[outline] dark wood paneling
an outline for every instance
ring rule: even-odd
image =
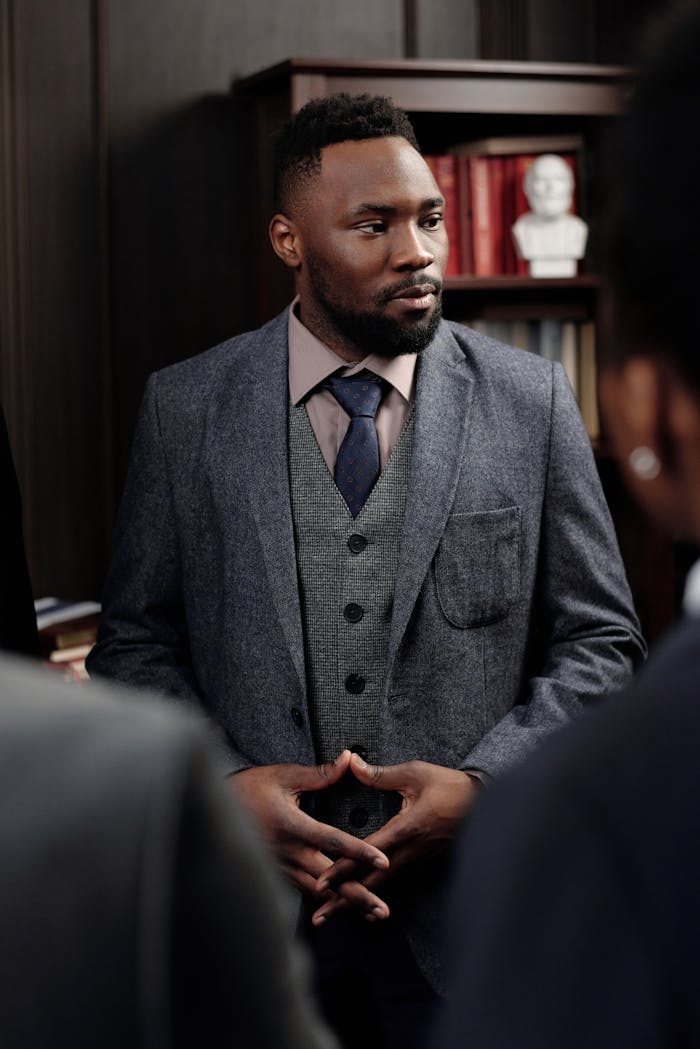
[[[416,57],[437,59],[442,58],[471,59],[479,57],[478,46],[478,13],[476,0],[414,0],[415,10],[415,49],[413,53]],[[407,51],[407,58],[411,56]]]
[[[596,62],[594,31],[593,0],[569,0],[563,5],[560,0],[528,0],[527,39],[527,58],[536,61],[555,61]]]
[[[100,281],[100,184],[96,146],[94,7],[86,0],[69,0],[57,6],[37,0],[4,4],[5,80],[11,118],[5,125],[6,211],[15,216],[6,266],[12,277],[5,281],[5,298],[11,298],[12,320],[3,331],[3,389],[24,499],[27,549],[35,590],[74,596],[92,592],[101,575],[107,543],[105,513],[109,477],[103,419],[103,368]]]
[[[480,57],[485,59],[506,60],[525,60],[529,57],[527,53],[528,35],[528,11],[527,0],[478,0],[478,48]]]
[[[193,3],[153,0],[147,5],[129,0],[112,0],[109,5],[110,70],[110,179],[112,335],[114,348],[114,386],[118,482],[124,477],[136,413],[148,373],[203,350],[241,329],[252,285],[247,261],[249,229],[243,218],[251,208],[250,153],[244,122],[235,115],[228,90],[235,46],[236,5],[224,0]]]
[[[235,33],[230,37],[231,73],[243,76],[295,54],[328,57],[362,56],[368,58],[405,57],[404,0],[293,0],[230,0],[229,6],[236,11]]]

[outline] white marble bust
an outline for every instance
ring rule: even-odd
[[[535,159],[524,175],[524,188],[531,210],[520,217],[511,228],[517,250],[521,258],[529,261],[530,276],[538,277],[565,277],[577,275],[577,259],[584,257],[588,228],[584,221],[570,212],[574,186],[573,174],[565,161],[555,154],[542,154]]]

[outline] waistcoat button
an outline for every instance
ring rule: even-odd
[[[363,536],[359,534],[351,534],[347,541],[347,544],[350,550],[354,554],[362,553],[367,545],[367,539]]]
[[[365,679],[361,675],[355,674],[349,674],[345,680],[345,687],[347,691],[353,694],[361,694],[364,690],[366,683]]]
[[[349,821],[352,826],[356,828],[361,828],[365,826],[369,817],[367,810],[361,807],[355,807],[349,814]]]
[[[363,617],[364,613],[364,609],[356,603],[350,603],[345,606],[343,615],[349,622],[354,623],[359,622]]]

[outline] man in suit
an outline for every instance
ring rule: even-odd
[[[141,413],[105,596],[102,628],[89,670],[162,689],[207,711],[220,729],[221,767],[266,830],[284,870],[304,899],[301,924],[317,958],[324,1004],[346,1045],[418,1045],[431,1009],[443,988],[437,931],[442,904],[446,850],[455,828],[483,787],[591,699],[626,681],[643,648],[587,437],[562,369],[441,320],[441,287],[448,249],[442,196],[418,149],[409,119],[384,99],[341,95],[304,106],[277,138],[277,211],[270,224],[271,246],[296,277],[298,297],[291,308],[265,326],[150,378]]]
[[[497,785],[465,832],[449,918],[453,995],[433,1044],[436,1049],[467,1045],[472,1049],[590,1049],[700,1047],[700,912],[697,889],[700,878],[700,703],[700,562],[687,579],[683,618],[656,650],[632,687],[543,748],[536,758]],[[618,194],[609,224],[608,252],[617,328],[609,342],[601,373],[601,401],[613,447],[631,492],[662,528],[700,544],[700,356],[697,350],[697,292],[700,275],[700,198],[693,158],[700,156],[700,71],[700,4],[682,7],[667,24],[655,22],[648,28],[652,50],[641,65],[629,112],[616,134],[613,175]]]
[[[207,727],[161,703],[134,701],[128,692],[95,685],[79,689],[59,682],[45,670],[2,656],[0,664],[0,1040],[3,1049],[196,1049],[231,1044],[280,1049],[332,1049],[335,1044],[313,1007],[305,964],[288,942],[275,900],[279,892],[245,818],[224,790],[212,764]]]

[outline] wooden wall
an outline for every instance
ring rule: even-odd
[[[540,0],[521,0],[237,0],[0,0],[0,397],[6,413],[24,498],[26,539],[35,592],[70,597],[98,597],[108,556],[111,528],[143,384],[149,371],[193,354],[248,326],[251,276],[243,218],[251,205],[250,152],[245,118],[232,107],[231,79],[294,54],[335,57],[472,57],[593,58],[602,10],[624,22],[632,0],[572,0],[566,5]],[[569,20],[556,19],[552,12],[571,5]],[[605,40],[615,36],[606,22]]]

